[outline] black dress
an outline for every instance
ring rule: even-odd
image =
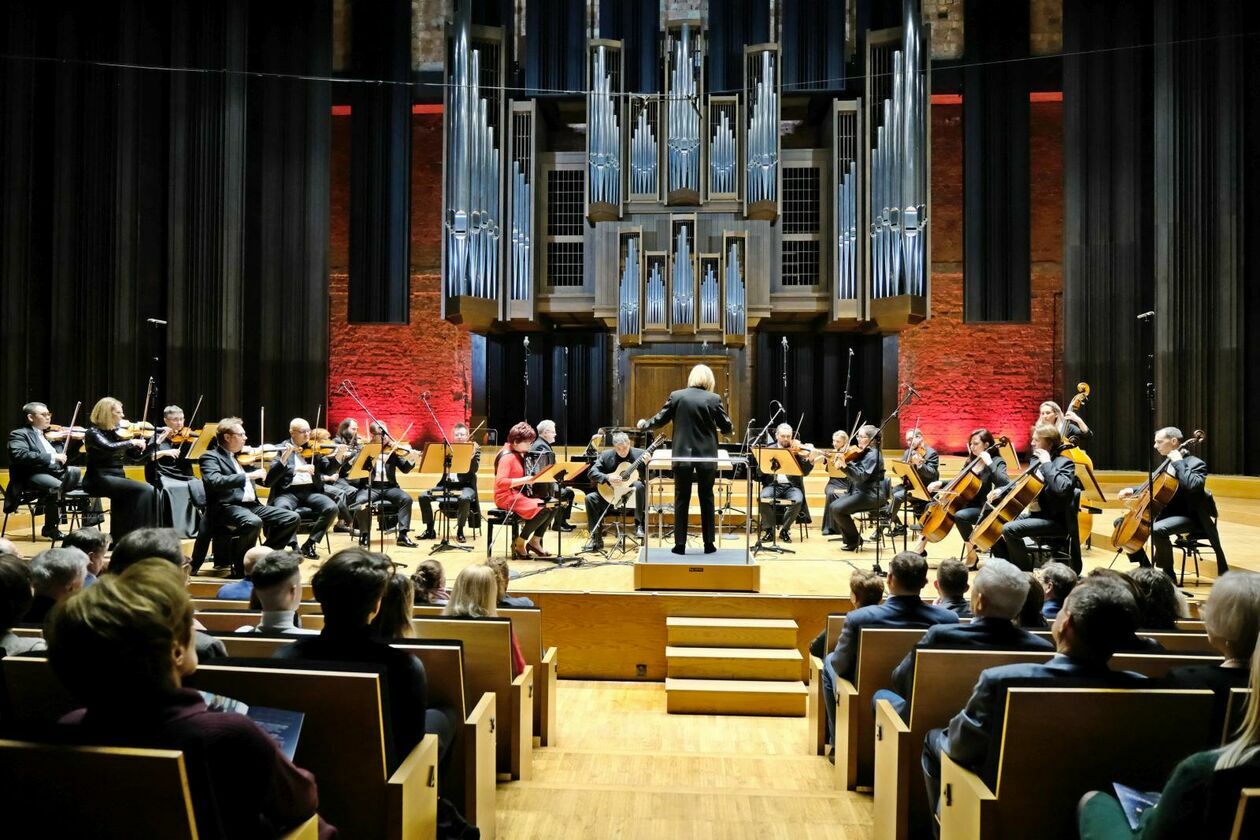
[[[131,441],[118,436],[117,430],[106,430],[90,427],[85,435],[86,471],[83,487],[91,495],[110,499],[111,535],[114,543],[137,528],[154,526],[157,520],[156,493],[153,487],[147,483],[126,478],[124,468],[125,463],[138,463],[147,450],[138,450]]]

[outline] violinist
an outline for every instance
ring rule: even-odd
[[[242,420],[237,417],[228,417],[219,422],[216,432],[216,445],[209,448],[199,457],[199,464],[207,498],[207,522],[222,526],[233,533],[243,550],[253,546],[262,531],[266,547],[280,550],[286,547],[296,534],[300,519],[295,511],[265,505],[259,500],[255,482],[265,480],[267,470],[255,465],[247,471],[238,460],[244,449],[247,439]]]
[[[841,429],[833,432],[831,443],[832,447],[830,451],[818,451],[814,453],[812,459],[815,464],[822,463],[833,464],[844,467],[844,453],[849,445],[849,433]],[[835,499],[848,492],[849,484],[847,477],[831,475],[825,487],[825,510]],[[824,536],[831,535],[828,519],[824,514],[821,532]]]
[[[51,414],[46,404],[38,402],[28,402],[22,409],[27,421],[25,425],[10,432],[7,446],[10,464],[9,483],[5,495],[4,513],[8,514],[17,510],[22,499],[27,493],[38,493],[44,500],[44,524],[41,532],[44,537],[59,541],[65,537],[58,527],[58,495],[75,489],[81,484],[82,474],[78,467],[68,466],[65,448],[60,449],[46,438],[51,422]]]
[[[1009,561],[1024,571],[1032,571],[1032,565],[1024,541],[1025,537],[1046,536],[1067,537],[1069,542],[1070,566],[1079,574],[1081,567],[1080,549],[1076,524],[1079,501],[1074,461],[1062,453],[1066,445],[1057,427],[1049,424],[1035,427],[1032,434],[1032,461],[1028,469],[1039,477],[1044,485],[1034,501],[1017,518],[1003,525],[1000,541],[994,544],[992,553]],[[997,502],[1008,487],[995,486],[988,495],[989,503]]]
[[[369,425],[371,443],[385,446],[381,458],[368,458],[363,465],[372,475],[370,485],[366,478],[354,482],[358,488],[349,506],[355,511],[356,522],[360,535],[360,545],[369,545],[369,531],[370,503],[378,500],[387,503],[397,519],[396,544],[403,547],[416,547],[416,543],[409,537],[413,501],[410,495],[398,485],[397,472],[410,473],[415,466],[414,450],[406,450],[392,438],[380,424],[374,422]]]
[[[297,511],[300,506],[308,509],[315,518],[307,539],[300,549],[302,556],[318,560],[317,546],[336,521],[338,510],[337,503],[324,490],[321,477],[329,472],[328,459],[311,445],[311,427],[303,418],[294,418],[289,425],[290,439],[283,444],[284,448],[268,470],[265,481],[270,490],[269,506],[285,510]]]
[[[804,477],[813,470],[814,462],[810,448],[806,448],[794,439],[793,429],[789,423],[781,423],[775,430],[776,443],[772,448],[789,450],[801,469],[802,476],[762,473],[760,477],[761,486],[759,508],[760,542],[769,542],[773,540],[776,523],[776,500],[786,500],[788,504],[779,531],[779,541],[791,543],[790,530],[805,504]]]
[[[1170,502],[1161,509],[1151,528],[1155,557],[1155,565],[1174,578],[1171,536],[1199,531],[1206,535],[1214,550],[1220,575],[1225,574],[1229,569],[1214,519],[1215,503],[1205,489],[1209,472],[1206,463],[1195,455],[1182,453],[1181,446],[1184,439],[1181,429],[1175,427],[1165,427],[1155,432],[1154,449],[1168,461],[1167,471],[1177,478],[1178,487]],[[1130,560],[1149,567],[1150,562],[1143,549],[1129,554]],[[1125,488],[1119,492],[1119,499],[1127,500],[1135,494],[1137,488]]]
[[[123,466],[128,462],[139,463],[152,453],[152,448],[169,434],[169,429],[153,435],[151,425],[147,436],[140,428],[149,424],[126,425],[122,402],[110,397],[104,397],[97,402],[90,415],[91,424],[85,434],[86,468],[83,487],[90,495],[111,499],[111,537],[115,543],[136,528],[155,526],[157,519],[157,498],[155,489],[147,483],[128,479]]]
[[[433,494],[442,495],[444,490],[455,496],[458,502],[456,540],[460,543],[465,543],[464,526],[471,518],[475,524],[479,516],[479,499],[477,489],[477,476],[480,464],[480,446],[473,442],[474,450],[468,471],[462,473],[450,475],[444,487],[439,486],[420,494],[418,498],[425,530],[419,537],[424,540],[436,539],[435,523],[432,502]],[[469,427],[463,423],[457,423],[452,427],[451,438],[453,443],[469,443]]]
[[[878,433],[878,427],[868,424],[860,427],[857,433],[857,447],[850,455],[846,455],[850,486],[848,492],[830,503],[827,512],[828,530],[843,537],[842,550],[852,552],[860,549],[862,540],[851,514],[863,511],[875,510],[880,506],[879,493],[884,477],[883,457],[874,438]]]
[[[186,436],[184,410],[177,405],[170,405],[163,410],[164,428],[169,432],[151,448],[149,457],[145,464],[146,478],[164,500],[162,506],[169,524],[186,537],[196,537],[198,532],[197,510],[189,489],[189,482],[195,480],[191,462],[184,457],[189,439],[180,440],[179,435]]]
[[[575,494],[572,488],[554,484],[534,486],[536,490],[546,486],[559,502],[551,524],[552,529],[563,532],[571,532],[575,527],[568,522]],[[538,436],[531,448],[531,452],[536,456],[549,453],[554,453],[553,446],[557,438],[556,425],[554,421],[547,419],[539,422],[536,428]],[[554,465],[555,461],[553,456],[548,466]],[[539,469],[537,460],[534,468]]]
[[[912,427],[904,434],[907,446],[901,460],[912,465],[925,487],[939,479],[939,453],[931,447],[926,446],[921,429]],[[891,488],[889,514],[890,520],[895,523],[890,536],[900,536],[905,533],[905,525],[897,521],[898,512],[911,490],[907,481],[903,480]]]
[[[331,441],[339,446],[325,459],[325,472],[319,476],[324,492],[337,502],[339,523],[333,528],[337,532],[349,532],[351,521],[349,505],[359,490],[344,477],[352,466],[366,440],[358,435],[359,429],[357,422],[352,418],[345,418],[339,423],[336,434],[330,437]]]
[[[1007,465],[1003,457],[989,452],[997,443],[990,430],[980,428],[973,431],[969,437],[968,448],[971,458],[976,459],[973,468],[979,476],[981,484],[974,497],[974,504],[960,509],[954,514],[955,524],[966,545],[968,566],[974,569],[977,562],[975,550],[969,541],[973,530],[980,518],[984,501],[995,487],[1004,487],[1010,483]],[[947,482],[936,480],[926,485],[929,491],[935,493],[943,488]],[[917,549],[921,554],[925,552],[927,539],[921,539]]]

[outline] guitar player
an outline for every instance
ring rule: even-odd
[[[610,502],[599,492],[602,488],[606,492],[611,488],[614,492],[607,495],[615,496],[628,485],[633,491],[633,498],[625,500],[627,508],[633,505],[636,528],[635,538],[643,539],[644,535],[646,500],[646,457],[639,465],[637,470],[629,478],[622,480],[622,474],[644,454],[644,450],[632,447],[629,436],[621,431],[613,435],[613,448],[600,454],[589,469],[589,474],[597,489],[586,496],[586,517],[591,529],[590,537],[582,551],[597,551],[603,548],[602,518]],[[594,527],[597,521],[602,523],[600,527]]]

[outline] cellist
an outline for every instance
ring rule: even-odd
[[[1057,427],[1053,425],[1037,425],[1032,434],[1033,458],[1028,470],[1037,474],[1044,484],[1036,498],[1020,516],[1003,526],[1000,541],[993,545],[993,554],[1006,559],[1025,571],[1032,571],[1032,566],[1024,541],[1025,536],[1059,536],[1068,538],[1072,568],[1079,573],[1081,569],[1080,546],[1076,534],[1076,515],[1079,505],[1074,461],[1062,454],[1065,444]],[[988,502],[997,502],[1007,488],[995,486],[988,495]]]
[[[1177,479],[1178,487],[1170,502],[1161,509],[1151,528],[1155,564],[1175,580],[1171,539],[1173,535],[1202,531],[1207,537],[1214,550],[1218,567],[1218,574],[1222,575],[1229,570],[1216,525],[1213,518],[1214,502],[1206,491],[1206,481],[1209,473],[1206,463],[1196,455],[1182,453],[1183,432],[1177,427],[1164,427],[1154,434],[1154,449],[1168,461],[1167,470]],[[1149,567],[1150,562],[1143,549],[1128,554],[1130,560]],[[1121,500],[1126,500],[1133,496],[1137,488],[1125,488],[1118,493]]]
[[[968,541],[975,525],[979,521],[984,501],[994,487],[1002,487],[1010,482],[1007,465],[1003,457],[989,452],[996,444],[994,436],[985,428],[979,428],[970,433],[968,445],[970,456],[978,461],[974,467],[982,483],[975,495],[973,504],[958,510],[954,515],[956,526],[966,545],[968,564],[974,568],[976,564],[976,552]],[[935,493],[945,486],[946,482],[938,480],[928,484],[927,489]],[[927,539],[922,538],[917,549],[920,554],[925,554]]]

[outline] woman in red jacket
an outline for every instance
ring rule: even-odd
[[[520,422],[510,429],[503,449],[495,457],[495,503],[498,508],[513,513],[519,517],[521,524],[514,546],[514,559],[528,559],[530,554],[545,558],[552,556],[543,549],[541,539],[553,514],[553,510],[545,507],[545,502],[526,494],[533,477],[527,475],[524,458],[537,436],[535,431],[527,422]]]

